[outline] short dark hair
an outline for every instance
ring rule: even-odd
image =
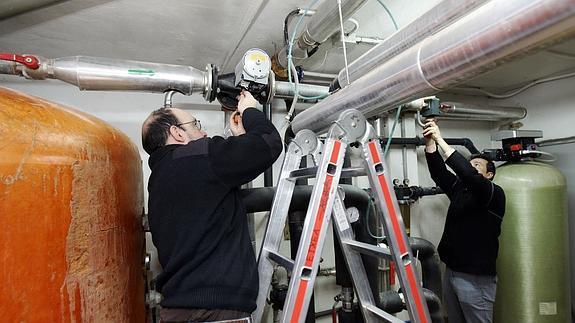
[[[480,154],[472,154],[469,159],[469,161],[473,160],[474,159],[479,158],[484,160],[488,162],[487,163],[486,168],[487,172],[492,172],[494,177],[496,173],[496,168],[494,163],[490,156],[486,154]]]
[[[161,108],[152,112],[144,125],[142,132],[142,144],[144,149],[148,154],[152,154],[156,150],[161,147],[165,146],[167,140],[169,135],[169,130],[171,126],[179,123],[179,121],[170,108]]]

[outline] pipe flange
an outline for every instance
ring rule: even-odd
[[[212,64],[207,64],[206,69],[206,75],[204,85],[204,99],[210,102],[214,101],[216,97],[217,91],[217,78],[218,70],[216,66]]]

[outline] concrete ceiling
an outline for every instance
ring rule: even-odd
[[[13,0],[7,0],[3,7],[0,3],[0,17],[9,15],[0,21],[0,52],[29,53],[51,58],[80,55],[95,56],[186,65],[202,69],[209,63],[217,65],[225,72],[230,72],[247,49],[257,47],[267,51],[270,55],[283,47],[283,24],[285,16],[294,8],[307,6],[314,1],[305,0],[258,0],[246,1],[224,0],[75,0],[62,1],[36,0],[42,7],[16,15],[6,14],[8,4]],[[575,70],[575,40],[571,39],[550,49],[501,67],[490,73],[468,82],[467,86],[480,86],[495,89],[508,89],[542,77]],[[359,22],[358,35],[383,38],[393,33],[395,29],[389,16],[377,0],[369,0],[353,17]],[[337,36],[333,41],[327,41],[313,57],[305,62],[305,68],[318,72],[336,73],[344,66],[342,48]],[[417,1],[383,0],[401,28],[440,1]],[[371,45],[359,45],[349,44],[347,50],[349,62],[369,49]],[[296,25],[293,19],[290,30]],[[35,0],[19,0],[29,2]]]

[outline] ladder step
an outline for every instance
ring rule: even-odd
[[[380,309],[374,305],[372,304],[366,304],[364,305],[362,304],[363,307],[379,318],[384,320],[387,322],[400,323],[404,323],[404,321],[399,319],[396,317]]]
[[[314,178],[317,173],[317,167],[311,167],[309,168],[304,168],[292,171],[288,179],[292,180],[297,179]],[[340,178],[348,178],[360,176],[365,176],[366,174],[364,168],[348,168],[342,169],[342,172]]]
[[[343,244],[350,247],[353,250],[360,253],[369,255],[382,258],[392,259],[391,251],[387,248],[385,248],[353,240],[342,241]]]
[[[283,267],[289,272],[293,271],[294,262],[293,260],[282,255],[274,251],[266,250],[263,251],[267,254],[267,258],[279,265]]]

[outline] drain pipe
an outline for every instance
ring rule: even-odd
[[[418,260],[421,262],[423,286],[437,295],[442,295],[442,282],[439,257],[432,243],[422,238],[409,237],[409,242],[413,255],[417,255]]]
[[[380,294],[380,300],[383,310],[389,313],[397,313],[403,310],[407,309],[404,301],[405,297],[404,295],[395,291],[386,291]],[[436,294],[429,290],[423,287],[423,293],[430,313],[430,317],[433,323],[442,323],[444,322],[441,309],[441,303],[440,299]]]
[[[335,82],[337,82],[336,88],[349,83],[353,82],[373,69],[416,44],[425,38],[436,33],[474,9],[488,1],[489,0],[444,0],[428,11],[411,23],[393,34],[349,64],[348,68],[350,81],[348,83],[344,68],[340,71]]]
[[[432,95],[484,73],[512,60],[552,45],[575,34],[575,6],[572,0],[492,0],[475,10],[470,14],[406,50],[388,62],[375,68],[349,85],[296,116],[292,123],[294,134],[305,128],[318,133],[325,131],[341,112],[353,108],[358,110],[368,117],[378,115],[416,98]]]

